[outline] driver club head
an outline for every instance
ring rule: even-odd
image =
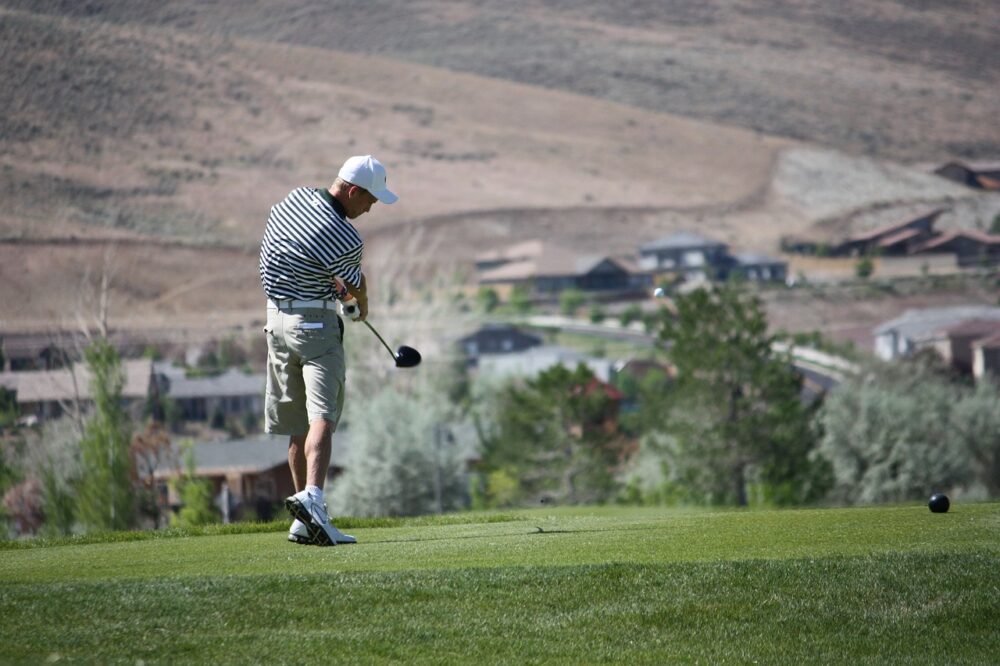
[[[414,348],[404,345],[398,347],[395,356],[395,363],[396,367],[407,368],[419,365],[422,359],[419,351]]]

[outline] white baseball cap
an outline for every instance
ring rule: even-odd
[[[381,203],[392,204],[398,200],[398,196],[386,188],[386,171],[383,165],[376,159],[370,155],[350,157],[343,165],[338,173],[338,177],[343,180],[366,190],[376,197]]]

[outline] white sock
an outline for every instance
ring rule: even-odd
[[[307,485],[305,489],[308,495],[312,500],[322,504],[324,499],[322,489],[317,486],[311,485]]]

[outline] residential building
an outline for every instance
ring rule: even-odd
[[[19,411],[22,417],[34,417],[40,420],[59,417],[76,404],[86,406],[91,400],[91,372],[85,363],[74,363],[70,367],[54,370],[36,370],[14,371],[0,373],[0,384],[15,393]],[[126,408],[138,413],[158,390],[153,374],[153,362],[148,359],[132,359],[122,361],[123,376],[122,397]]]
[[[971,346],[973,359],[972,368],[973,375],[977,381],[990,376],[994,381],[1000,382],[1000,333],[992,336],[974,341]]]
[[[675,272],[683,275],[689,279],[714,279],[718,268],[728,263],[728,248],[726,244],[692,232],[680,231],[639,246],[639,267],[645,270],[659,272]]]
[[[567,248],[550,243],[534,240],[477,255],[475,262],[479,285],[521,285],[530,287],[538,294],[553,294],[572,288],[590,291],[625,292],[645,289],[652,284],[651,276],[639,270],[626,258],[596,255],[584,255]]]
[[[905,221],[850,235],[847,239],[832,249],[831,254],[837,256],[894,255],[903,255],[911,253],[913,249],[935,236],[934,223],[946,209],[938,208],[927,212],[919,216]]]
[[[904,314],[880,325],[874,329],[876,355],[884,360],[893,360],[911,355],[917,349],[941,343],[947,329],[969,320],[979,320],[1000,321],[1000,307],[986,306],[956,306],[948,307],[907,310]]]
[[[466,356],[473,360],[484,354],[501,354],[517,352],[543,344],[543,339],[539,336],[525,332],[514,326],[507,324],[486,324],[473,333],[462,338],[458,342]]]
[[[935,237],[928,239],[911,249],[911,254],[955,254],[959,266],[976,266],[1000,264],[1000,235],[993,235],[975,230],[961,230],[941,234]]]
[[[711,280],[723,280],[733,277],[756,281],[784,281],[787,273],[787,262],[758,254],[730,254],[728,245],[691,232],[681,231],[639,246],[639,269],[661,274],[666,273],[679,275],[690,281]]]
[[[224,484],[227,488],[230,499],[231,517],[236,520],[245,516],[249,507],[262,519],[261,513],[273,509],[275,505],[295,491],[288,464],[288,440],[286,436],[263,435],[255,437],[235,440],[197,442],[190,448],[194,459],[194,476],[211,480],[214,498],[220,496]],[[154,470],[153,476],[158,485],[160,498],[170,507],[178,509],[182,500],[170,486],[169,481],[183,471],[175,467]],[[343,471],[349,448],[347,428],[340,428],[333,439],[333,447],[327,478],[334,478]],[[172,458],[183,460],[178,450]]]
[[[934,346],[945,361],[962,374],[973,375],[974,355],[974,344],[1000,335],[1000,319],[993,320],[987,319],[969,319],[949,327],[943,331],[939,339],[935,340]]]
[[[167,363],[156,363],[155,370],[161,394],[169,398],[177,405],[184,420],[205,421],[220,416],[224,418],[248,413],[261,414],[263,410],[263,403],[266,378],[264,374],[250,374],[236,368],[231,368],[217,374],[188,377],[186,369]]]
[[[973,163],[949,162],[935,170],[935,174],[974,189],[995,190],[1000,190],[1000,163]]]

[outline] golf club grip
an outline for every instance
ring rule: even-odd
[[[396,355],[391,348],[373,326],[366,320],[362,323],[364,323],[378,339],[389,352],[391,356],[395,359]]]

